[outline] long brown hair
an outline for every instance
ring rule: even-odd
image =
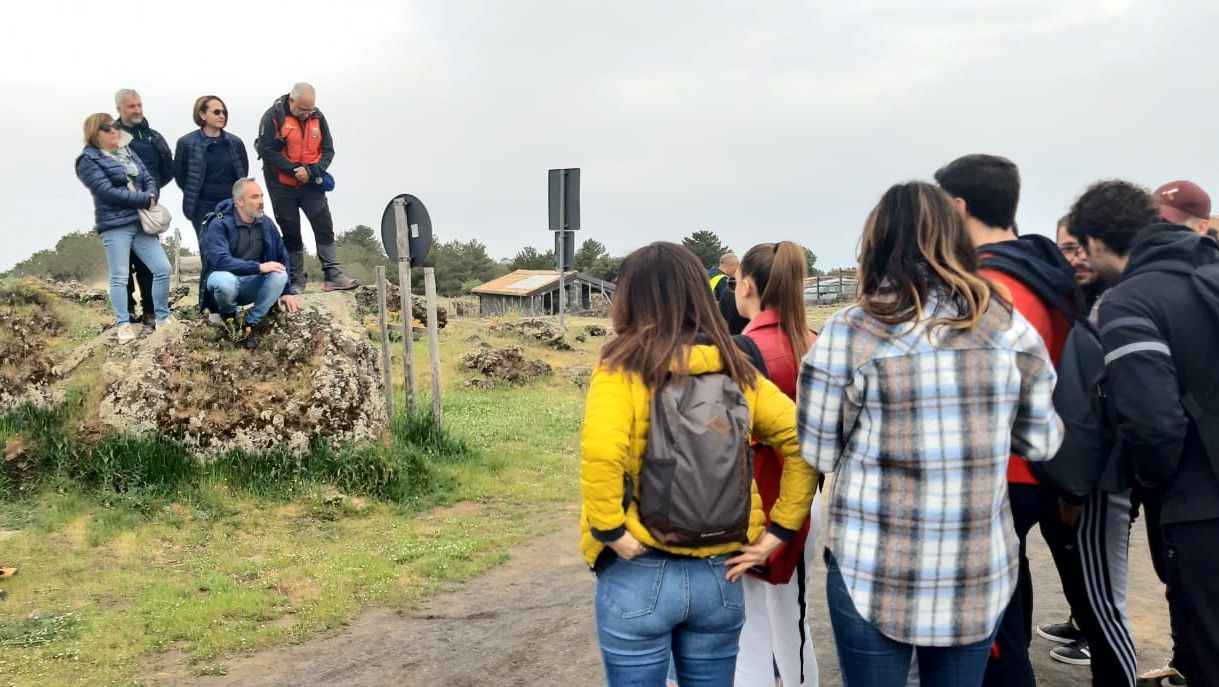
[[[981,320],[995,294],[991,283],[977,274],[979,261],[962,219],[945,193],[934,185],[922,182],[908,182],[891,187],[868,216],[860,245],[858,277],[860,293],[859,304],[869,315],[886,324],[896,325],[921,319],[929,291],[936,289],[957,305],[957,315],[950,317],[937,317],[934,326],[946,326],[954,330],[973,330]]]
[[[751,279],[759,291],[762,310],[774,310],[778,312],[781,330],[790,342],[796,359],[802,359],[809,347],[808,338],[809,332],[803,296],[803,286],[806,275],[806,261],[804,248],[788,240],[773,244],[766,243],[755,246],[747,252],[740,266],[741,277]]]
[[[723,361],[724,372],[742,387],[751,387],[756,381],[755,371],[733,341],[713,297],[706,274],[699,259],[686,247],[669,242],[656,242],[632,252],[623,262],[613,302],[612,319],[617,337],[605,345],[602,351],[601,363],[609,369],[638,374],[649,388],[657,389],[665,382],[672,368],[678,374],[687,374],[687,354],[690,347],[699,342],[716,346]]]

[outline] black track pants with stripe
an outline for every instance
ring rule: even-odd
[[[1126,603],[1129,567],[1129,548],[1132,519],[1131,492],[1109,493],[1094,490],[1087,498],[1077,534],[1078,548],[1083,569],[1085,589],[1093,613],[1076,618],[1090,645],[1093,685],[1100,687],[1134,687],[1139,667]]]

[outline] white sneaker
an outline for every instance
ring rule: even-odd
[[[127,344],[133,341],[138,337],[137,326],[129,324],[121,324],[116,327],[117,341],[121,344]]]

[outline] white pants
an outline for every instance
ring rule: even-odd
[[[802,588],[798,569],[788,584],[773,585],[750,576],[743,577],[744,598],[746,619],[741,633],[734,687],[775,687],[774,668],[776,664],[784,687],[815,687],[819,686],[818,667],[810,628],[806,618],[802,618],[799,594]],[[820,499],[816,499],[811,510],[812,521],[804,550],[805,571],[810,569],[818,553],[815,544],[822,525],[819,506]],[[801,678],[803,656],[803,682]]]

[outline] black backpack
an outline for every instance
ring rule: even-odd
[[[1053,396],[1053,404],[1064,425],[1063,445],[1050,461],[1029,462],[1030,468],[1039,481],[1067,494],[1082,497],[1098,487],[1118,491],[1124,488],[1125,478],[1120,463],[1121,448],[1111,405],[1107,400],[1104,351],[1099,332],[1086,317],[1083,294],[1077,289],[1069,293],[1055,291],[1042,279],[1031,278],[1001,244],[981,247],[981,266],[1011,275],[1030,288],[1047,306],[1063,315],[1073,324],[1058,365],[1058,379]],[[1042,257],[1054,261],[1060,269],[1069,270],[1069,266],[1049,241],[1039,237],[1023,237],[1027,241],[1044,241],[1046,245],[1040,247]]]
[[[1105,355],[1099,332],[1091,322],[1084,319],[1076,321],[1067,339],[1058,367],[1058,381],[1053,392],[1053,404],[1064,426],[1062,446],[1050,461],[1029,463],[1038,480],[1077,497],[1082,497],[1099,487],[1118,492],[1125,486],[1124,473],[1119,469],[1121,447],[1111,403],[1107,399]]]

